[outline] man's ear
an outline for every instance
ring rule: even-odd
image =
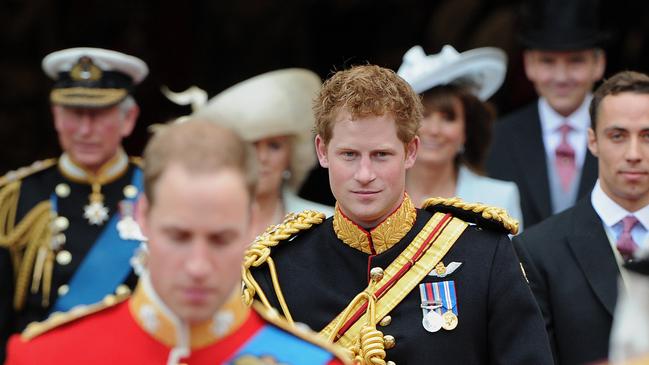
[[[123,121],[121,133],[124,138],[129,136],[132,132],[135,126],[138,117],[140,112],[140,108],[136,103],[123,115]]]
[[[593,155],[593,156],[598,157],[598,148],[597,139],[595,131],[591,128],[589,128],[588,131],[588,148]]]
[[[420,142],[419,136],[415,136],[406,146],[406,151],[405,168],[408,169],[414,165],[416,158]]]
[[[318,134],[315,138],[315,145],[316,151],[320,165],[324,168],[328,168],[329,166],[328,158],[327,153],[327,147],[324,141],[320,135]]]
[[[533,50],[527,50],[523,52],[523,60],[525,73],[528,80],[532,81],[532,82],[536,80],[536,61],[535,59],[536,55]]]

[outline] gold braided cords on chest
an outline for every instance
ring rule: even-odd
[[[366,323],[364,323],[359,332],[358,340],[353,346],[345,349],[354,364],[381,365],[386,365],[385,357],[386,356],[384,336],[382,332],[376,328],[376,312],[377,298],[374,294],[379,283],[383,277],[383,270],[374,268],[370,273],[370,284],[367,289],[360,293],[353,299],[345,310],[341,315],[342,319],[349,318],[353,310],[363,302],[367,301],[368,305],[366,312],[368,314]],[[334,343],[337,334],[344,324],[344,320],[340,320],[336,325],[327,339],[330,343]]]
[[[250,270],[251,267],[258,267],[266,263],[268,264],[274,290],[283,312],[284,316],[292,325],[293,321],[287,306],[280,287],[274,262],[271,256],[271,249],[301,231],[306,230],[324,221],[325,215],[322,213],[310,210],[306,210],[299,213],[291,213],[286,216],[283,222],[277,225],[271,226],[262,234],[258,236],[245,253],[242,269],[243,291],[242,295],[245,304],[250,306],[256,294],[264,306],[270,310],[274,310],[263,291],[253,276]]]
[[[408,195],[404,193],[404,198],[402,203],[399,208],[378,225],[369,232],[353,222],[342,213],[337,202],[333,220],[333,227],[337,237],[347,245],[353,248],[368,254],[379,254],[386,251],[399,242],[412,228],[418,215],[415,207]],[[371,236],[371,243],[368,235]],[[373,246],[374,252],[371,251]]]
[[[17,180],[9,183],[0,190],[0,246],[8,249],[11,255],[14,272],[16,279],[13,304],[16,310],[22,309],[25,302],[30,278],[34,273],[31,288],[31,293],[37,293],[42,283],[43,306],[49,305],[54,257],[53,251],[51,247],[52,237],[52,231],[50,227],[53,217],[51,211],[51,205],[49,201],[42,201],[34,207],[21,219],[20,223],[16,225],[16,214],[20,192],[21,181]]]
[[[505,209],[493,206],[489,206],[479,203],[474,203],[466,202],[461,199],[456,197],[450,198],[444,198],[436,197],[427,199],[423,202],[422,207],[424,209],[431,207],[440,205],[449,206],[480,214],[483,218],[499,224],[509,231],[513,235],[517,234],[519,229],[519,222],[515,219],[509,216]]]

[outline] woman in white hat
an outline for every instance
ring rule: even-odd
[[[492,179],[482,175],[484,170],[483,165],[490,142],[491,126],[495,118],[495,110],[485,102],[503,83],[506,71],[506,54],[497,48],[481,48],[459,53],[450,45],[445,45],[440,53],[433,55],[426,55],[421,47],[415,46],[406,53],[398,74],[411,84],[414,90],[421,95],[425,111],[419,135],[421,141],[416,162],[408,172],[406,184],[407,190],[414,202],[419,205],[428,197],[457,197],[470,202],[479,202],[505,208],[510,215],[522,222],[519,193],[515,183]]]
[[[320,88],[322,82],[317,74],[305,69],[291,68],[264,73],[239,83],[223,91],[201,106],[200,97],[186,97],[193,92],[175,94],[167,92],[167,97],[180,104],[193,103],[195,110],[193,116],[202,119],[215,122],[233,129],[245,140],[253,144],[257,152],[259,176],[255,200],[259,212],[255,227],[255,232],[262,233],[268,226],[280,223],[286,214],[309,209],[322,212],[329,216],[333,214],[333,208],[300,198],[296,193],[316,161],[312,131],[314,118],[311,107],[313,99]]]

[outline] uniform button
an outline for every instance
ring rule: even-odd
[[[392,319],[391,316],[388,315],[381,319],[381,321],[379,323],[380,326],[386,326],[390,325]]]
[[[380,281],[383,277],[384,276],[384,272],[382,268],[378,267],[375,267],[370,270],[370,277],[372,281],[376,282]]]
[[[396,365],[396,363],[392,361],[387,361],[386,365]]]
[[[130,294],[131,290],[130,289],[127,285],[121,284],[116,289],[115,293],[118,295],[126,295]]]
[[[138,193],[138,188],[133,185],[128,185],[124,187],[123,192],[124,196],[127,198],[131,199],[136,197]]]
[[[65,198],[69,196],[70,192],[70,188],[68,184],[62,183],[60,183],[56,185],[55,190],[57,196],[61,198]]]
[[[385,348],[387,349],[391,349],[395,347],[396,343],[395,338],[391,335],[386,335],[383,337]]]
[[[69,291],[69,286],[65,284],[63,285],[62,285],[58,288],[57,292],[59,296],[63,296],[67,294]]]
[[[55,226],[58,231],[62,231],[66,230],[69,226],[69,221],[66,217],[60,216],[59,216],[55,218],[54,223]]]
[[[58,252],[56,256],[56,260],[58,264],[64,266],[69,264],[72,260],[72,256],[70,252],[66,250],[62,250]]]

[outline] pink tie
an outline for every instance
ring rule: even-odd
[[[635,216],[629,215],[622,219],[623,227],[622,232],[619,237],[616,245],[618,250],[625,260],[628,260],[633,257],[633,254],[637,247],[637,245],[632,236],[631,231],[638,222],[638,220]]]
[[[561,185],[564,191],[569,192],[571,185],[576,173],[575,154],[574,149],[570,145],[567,137],[572,128],[566,123],[565,123],[558,128],[561,133],[561,141],[555,151],[555,167],[560,179]]]

